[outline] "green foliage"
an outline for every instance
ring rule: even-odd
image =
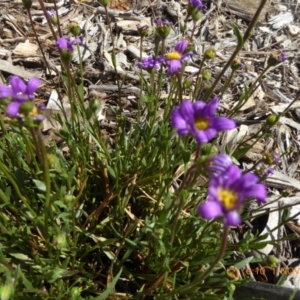
[[[71,106],[71,116],[67,118],[67,113],[61,104],[62,113],[54,116],[61,128],[56,134],[61,143],[45,142],[39,128],[27,126],[16,121],[10,121],[8,131],[1,115],[0,164],[0,246],[0,299],[95,299],[173,299],[174,295],[190,299],[233,299],[234,287],[245,283],[247,279],[232,281],[226,277],[226,268],[233,265],[240,270],[253,261],[253,257],[232,260],[234,252],[248,253],[252,249],[261,249],[266,245],[265,236],[255,236],[249,230],[238,244],[230,240],[224,257],[212,270],[210,276],[204,280],[202,276],[218,255],[224,227],[219,222],[202,220],[197,213],[198,204],[205,200],[208,181],[205,166],[208,158],[216,154],[219,146],[216,141],[204,145],[201,151],[197,144],[188,137],[180,139],[170,127],[169,121],[171,112],[181,99],[180,80],[188,82],[186,78],[177,77],[171,79],[170,93],[164,103],[162,116],[158,114],[161,107],[158,101],[164,82],[162,70],[155,75],[151,73],[150,83],[142,76],[140,82],[142,89],[138,105],[137,120],[133,120],[122,114],[121,105],[110,107],[116,119],[116,128],[109,138],[103,132],[97,117],[98,102],[96,98],[90,103],[84,103],[84,87],[81,70],[72,74],[67,63],[63,63],[64,70],[57,87],[58,91],[65,87]],[[242,158],[265,132],[254,138],[250,146],[242,143],[233,149],[225,145],[226,152],[233,155],[236,161]],[[237,113],[250,97],[252,90],[246,87],[231,115]],[[191,93],[196,97],[204,81],[210,79],[201,72],[196,81],[197,89]],[[237,27],[233,26],[240,48],[245,41]],[[156,36],[156,52],[163,50],[162,38]],[[117,70],[117,56],[113,48],[111,58],[115,70]],[[208,59],[214,57],[216,51],[211,48]],[[192,84],[186,84],[185,89],[193,89]],[[118,82],[119,92],[123,83]],[[108,1],[100,1],[105,7]],[[78,76],[82,81],[77,83]]]

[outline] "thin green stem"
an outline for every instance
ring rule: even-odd
[[[186,285],[175,290],[168,294],[163,296],[165,298],[157,298],[160,299],[166,299],[166,297],[169,297],[178,294],[183,293],[187,290],[189,290],[193,288],[198,288],[201,284],[210,274],[218,264],[223,257],[225,253],[227,246],[228,235],[229,231],[229,227],[225,225],[223,232],[220,249],[218,254],[214,261],[213,261],[208,269],[202,273],[202,275],[190,283]]]

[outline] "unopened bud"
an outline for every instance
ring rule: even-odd
[[[103,6],[105,7],[108,6],[109,2],[109,0],[99,0],[99,3]]]
[[[274,268],[275,268],[280,264],[280,260],[273,255],[271,255],[267,257],[267,261],[266,262],[269,267]]]
[[[14,288],[12,284],[11,283],[7,283],[1,286],[0,287],[0,299],[3,300],[7,300],[12,299],[12,297],[14,293]]]
[[[81,32],[81,29],[78,23],[76,22],[70,22],[68,26],[71,33],[76,37],[78,37]]]
[[[273,115],[269,115],[266,121],[266,124],[271,127],[275,125],[279,120],[279,116],[272,114]]]
[[[207,70],[203,70],[202,72],[202,76],[203,80],[209,80],[210,79],[212,74],[211,73],[211,72]]]
[[[32,0],[22,0],[23,5],[25,9],[30,9],[32,5]]]
[[[204,58],[208,60],[214,59],[216,55],[216,53],[215,49],[211,48],[207,49],[204,53]]]

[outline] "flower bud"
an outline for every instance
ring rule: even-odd
[[[171,29],[171,23],[167,21],[163,20],[154,20],[154,22],[156,25],[156,33],[161,39],[165,40],[170,33]]]
[[[272,268],[276,268],[280,263],[280,259],[276,258],[274,255],[270,255],[267,257],[267,261],[266,262],[268,266]]]
[[[76,22],[70,22],[68,26],[71,33],[76,37],[78,37],[81,32],[81,29],[78,23]]]
[[[55,10],[52,9],[52,10],[47,11],[47,15],[48,15],[52,24],[56,26],[58,23],[57,15],[56,14]]]
[[[142,25],[138,24],[136,25],[138,33],[140,37],[144,37],[148,36],[149,32],[149,26],[147,25]]]
[[[108,6],[109,2],[109,0],[99,0],[99,3],[103,6],[105,7]]]
[[[70,295],[70,299],[73,300],[79,299],[81,292],[81,288],[79,287],[72,287],[69,294]]]
[[[67,246],[68,245],[67,242],[66,234],[65,233],[61,233],[57,235],[54,239],[54,243],[53,243],[56,247],[58,249],[65,249]]]
[[[271,54],[268,59],[267,63],[269,67],[272,67],[277,65],[283,62],[287,59],[287,54],[283,51],[281,51],[276,53],[276,52]]]
[[[68,194],[64,196],[63,201],[64,203],[68,205],[73,203],[75,199],[74,195],[72,195]]]
[[[235,57],[231,65],[232,70],[236,70],[244,66],[244,64],[242,60],[240,59],[242,58],[236,57]]]
[[[275,125],[279,120],[280,117],[276,115],[272,114],[273,115],[269,115],[266,121],[266,124],[271,127]]]
[[[192,86],[192,82],[190,81],[191,80],[185,79],[183,83],[183,88],[186,89],[190,88]]]
[[[211,48],[207,49],[204,53],[204,58],[208,60],[214,59],[216,55],[216,53],[215,49]]]
[[[30,9],[32,6],[32,0],[22,0],[23,5],[25,9]]]
[[[203,16],[201,12],[199,11],[195,11],[192,15],[191,13],[191,17],[194,22],[196,22],[202,19],[202,15]]]
[[[14,293],[14,288],[12,284],[11,283],[7,283],[1,286],[0,287],[0,300],[7,300],[12,299],[12,297]]]
[[[207,70],[203,70],[202,72],[202,76],[203,80],[209,80],[211,77],[211,72]]]

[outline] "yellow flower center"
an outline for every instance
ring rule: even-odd
[[[180,60],[182,56],[181,54],[175,51],[174,52],[170,52],[166,54],[167,61],[168,60]]]
[[[206,118],[200,117],[198,118],[196,118],[194,123],[197,130],[206,130],[209,126],[209,122]]]
[[[236,194],[233,191],[225,189],[220,189],[217,193],[221,202],[226,209],[229,210],[233,209],[236,205],[238,198]]]
[[[30,117],[35,117],[39,115],[39,110],[35,105],[32,110],[31,109],[31,113],[30,111],[28,115]]]

